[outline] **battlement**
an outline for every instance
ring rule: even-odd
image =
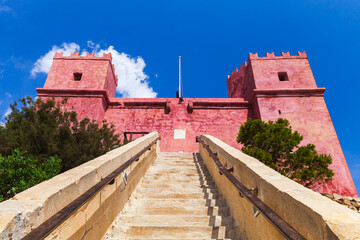
[[[54,59],[65,59],[84,60],[110,60],[108,61],[112,62],[112,57],[111,53],[103,53],[103,57],[95,56],[95,53],[91,53],[87,52],[86,55],[87,56],[80,56],[80,52],[71,52],[70,56],[63,56],[63,52],[56,52],[53,58]]]
[[[303,52],[299,52],[298,50],[297,55],[293,56],[290,55],[290,52],[281,52],[281,56],[275,56],[274,52],[268,53],[267,51],[265,57],[260,57],[259,58],[258,53],[249,53],[249,58],[248,56],[249,61],[252,60],[267,60],[284,59],[307,59],[307,55],[305,51]]]
[[[63,52],[56,52],[53,58],[54,60],[58,59],[56,60],[104,60],[109,61],[111,65],[111,69],[114,76],[115,83],[116,87],[118,83],[118,77],[115,73],[115,68],[113,63],[112,65],[112,57],[111,53],[103,53],[103,56],[95,56],[95,55],[94,51],[93,53],[86,52],[86,55],[81,57],[80,52],[71,52],[70,56],[63,56]]]
[[[262,57],[260,57],[259,58],[258,53],[249,53],[248,59],[250,63],[251,60],[271,60],[290,59],[306,59],[308,58],[306,53],[305,51],[303,52],[298,51],[296,55],[291,56],[290,53],[291,52],[281,52],[281,56],[275,56],[274,52],[268,53],[270,52],[266,52],[266,56]],[[231,70],[231,74],[227,76],[227,79],[229,79],[233,77],[237,77],[239,73],[238,72],[244,71],[246,70],[248,65],[246,61],[241,65],[239,67],[241,68],[235,68],[232,72]]]
[[[266,52],[266,56],[260,57],[259,58],[258,53],[249,53],[248,61],[241,65],[233,71],[231,71],[231,75],[227,75],[227,84],[229,97],[236,98],[240,97],[250,101],[253,89],[293,89],[316,88],[316,84],[309,66],[308,59],[306,52],[297,51],[297,55],[293,56],[288,52],[281,52],[281,56],[276,56],[273,51],[272,53]]]
[[[88,96],[89,91],[91,92],[99,90],[100,91],[105,90],[109,99],[114,97],[118,81],[118,77],[115,74],[115,69],[112,63],[112,57],[111,53],[103,53],[102,56],[95,56],[95,53],[87,53],[73,52],[68,56],[64,56],[64,52],[56,52],[53,58],[54,60],[51,67],[46,81],[43,88],[48,92],[52,90],[52,94],[55,94],[54,90],[56,90],[56,94],[65,94],[66,91],[71,92],[71,94],[84,95]]]
[[[232,77],[232,76],[237,74],[242,71],[245,71],[247,67],[247,63],[246,60],[241,66],[240,64],[239,69],[237,68],[234,69],[234,71],[231,71],[231,75],[228,75],[227,78],[228,79]]]

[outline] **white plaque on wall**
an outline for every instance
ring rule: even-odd
[[[185,139],[186,137],[186,130],[178,129],[174,129],[174,139]]]

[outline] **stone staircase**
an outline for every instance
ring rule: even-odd
[[[153,163],[124,207],[123,211],[119,214],[103,238],[103,240],[122,239],[237,239],[236,234],[237,226],[236,228],[225,201],[218,192],[205,165],[200,158],[198,154],[182,153],[160,153]]]

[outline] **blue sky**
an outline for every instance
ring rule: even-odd
[[[178,82],[178,55],[182,56],[184,91],[184,97],[227,97],[226,77],[233,69],[246,60],[249,52],[258,52],[260,56],[274,51],[276,55],[288,51],[294,55],[298,51],[306,51],[318,86],[327,88],[325,98],[332,119],[358,191],[360,192],[360,153],[359,142],[360,126],[357,121],[360,117],[358,91],[360,84],[358,71],[360,62],[360,1],[194,1],[105,1],[37,1],[0,0],[0,114],[5,115],[9,106],[14,100],[27,95],[36,96],[35,88],[43,87],[49,62],[49,51],[58,49],[102,52],[107,50],[115,53],[118,68],[124,68],[120,73],[126,81],[119,91],[118,96],[135,96],[141,94],[160,97],[174,97]]]

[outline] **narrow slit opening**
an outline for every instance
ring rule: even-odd
[[[82,77],[82,73],[73,73],[74,81],[80,81]]]
[[[278,75],[279,81],[289,81],[289,79],[287,73],[288,72],[278,72]]]

